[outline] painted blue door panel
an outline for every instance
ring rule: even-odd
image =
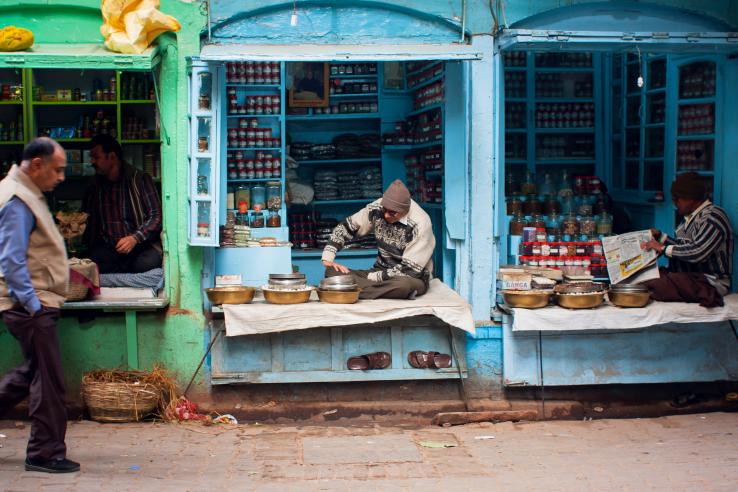
[[[735,336],[728,323],[665,325],[637,331],[576,333],[544,333],[542,337],[542,362],[543,384],[548,386],[567,385],[618,384],[738,380],[738,361]],[[507,325],[504,330],[505,358],[504,376],[506,384],[517,383],[537,385],[539,360],[537,332],[525,335],[514,334]]]
[[[317,329],[288,332],[282,333],[284,360],[284,371],[331,370],[331,333],[329,328],[319,328]]]
[[[410,368],[407,362],[407,352],[414,350],[433,350],[451,354],[448,327],[432,316],[424,316],[397,320],[389,323],[303,330],[267,335],[224,337],[214,345],[211,360],[211,382],[217,385],[237,382],[266,383],[354,381],[433,379],[448,379],[459,378],[457,366],[462,367],[462,374],[466,378],[465,349],[465,337],[454,329],[456,352],[463,360],[457,361],[454,357],[452,368],[440,370]],[[346,367],[347,357],[385,350],[391,354],[393,359],[391,368],[375,371],[349,371]],[[216,331],[225,329],[223,320],[213,320],[211,324],[211,337]]]
[[[223,339],[220,343],[222,347],[223,363],[223,369],[225,372],[240,371],[263,371],[270,370],[272,366],[272,359],[270,335],[256,335],[249,338],[246,344],[239,339]]]

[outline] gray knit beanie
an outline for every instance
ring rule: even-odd
[[[400,179],[393,181],[384,193],[380,203],[386,209],[397,212],[406,213],[410,210],[411,199],[410,192]]]

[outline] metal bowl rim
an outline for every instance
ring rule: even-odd
[[[355,280],[353,276],[348,274],[346,275],[338,275],[325,278],[321,280],[321,284],[329,284],[333,285],[338,284],[355,284]]]
[[[304,273],[291,273],[287,274],[269,274],[269,279],[282,280],[288,280],[305,279],[306,277]]]

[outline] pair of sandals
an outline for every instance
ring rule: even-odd
[[[452,359],[450,355],[432,351],[413,351],[408,354],[408,362],[413,368],[424,369],[428,368],[433,369],[441,369],[451,367]],[[385,369],[391,365],[391,357],[389,353],[385,352],[377,352],[351,357],[347,360],[347,368],[351,370]]]

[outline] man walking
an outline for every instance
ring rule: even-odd
[[[68,269],[65,245],[50,213],[43,192],[51,191],[64,180],[66,157],[63,148],[52,139],[41,137],[30,142],[24,150],[20,166],[13,166],[5,179],[0,182],[0,312],[9,332],[19,341],[25,361],[0,380],[0,417],[25,398],[29,396],[29,415],[32,422],[25,463],[25,470],[53,473],[65,473],[79,471],[79,464],[66,458],[65,438],[67,419],[64,396],[64,385],[57,329],[57,323],[67,290],[68,280]]]

